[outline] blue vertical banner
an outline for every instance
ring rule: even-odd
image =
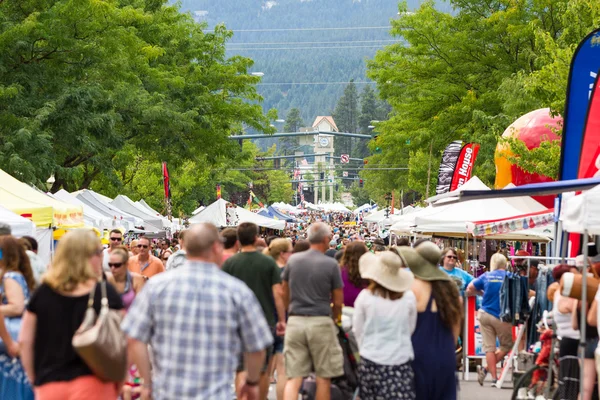
[[[577,179],[582,149],[583,139],[589,102],[592,94],[600,66],[600,29],[592,32],[586,36],[575,51],[571,64],[568,83],[565,109],[559,179],[564,180]]]

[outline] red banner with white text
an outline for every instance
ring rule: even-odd
[[[450,191],[454,191],[468,181],[471,177],[473,168],[480,146],[476,143],[468,143],[463,146],[457,161],[450,189]]]

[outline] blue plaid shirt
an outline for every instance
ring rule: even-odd
[[[241,352],[254,352],[264,349],[273,343],[273,338],[260,306],[254,294],[243,282],[223,272],[214,264],[187,261],[183,267],[157,275],[147,282],[144,288],[137,296],[122,324],[122,328],[128,336],[151,345],[153,356],[153,400],[188,400],[196,399],[231,400],[231,387]]]

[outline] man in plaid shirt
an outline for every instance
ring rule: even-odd
[[[129,337],[133,361],[137,365],[143,381],[142,399],[169,400],[190,400],[194,399],[231,400],[230,384],[242,352],[246,361],[247,378],[239,392],[250,400],[257,399],[260,373],[265,357],[265,349],[273,344],[273,338],[257,299],[250,289],[242,282],[221,271],[218,267],[222,260],[223,244],[216,228],[210,224],[197,224],[186,232],[187,263],[176,270],[161,274],[148,281],[143,290],[139,293],[122,324],[122,328]],[[151,375],[148,344],[153,354],[153,370]]]

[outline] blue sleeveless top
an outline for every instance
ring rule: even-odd
[[[1,347],[0,356],[0,399],[23,400],[33,400],[34,396],[33,389],[29,383],[20,360],[11,358],[6,354],[4,344],[0,342]],[[20,285],[23,291],[26,306],[30,297],[30,292],[25,279],[21,273],[13,271],[8,271],[3,276],[3,281],[0,285],[0,295],[2,299],[2,304],[8,304],[8,300],[5,295],[4,282],[8,279],[13,279]],[[11,337],[15,340],[18,338],[21,326],[22,316],[15,317],[4,317],[6,327]]]

